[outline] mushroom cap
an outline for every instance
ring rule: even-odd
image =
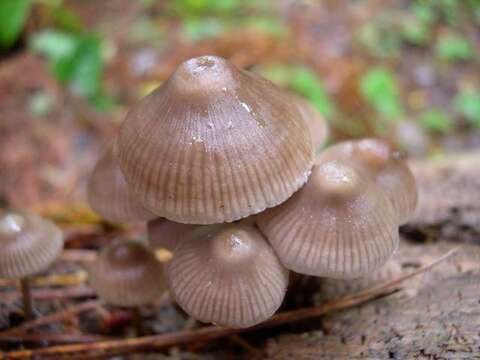
[[[89,181],[87,194],[89,204],[96,212],[109,221],[117,222],[141,220],[148,220],[156,217],[152,213],[145,209],[133,193],[128,189],[127,184],[113,154],[113,145],[110,145],[96,165]]]
[[[314,151],[309,132],[292,97],[268,81],[252,73],[238,69],[225,59],[212,56],[205,56],[188,60],[181,64],[164,84],[145,98],[130,111],[120,129],[117,144],[118,161],[127,182],[148,209],[159,216],[182,223],[208,224],[234,221],[246,217],[283,202],[307,181],[314,159]]]
[[[235,224],[216,225],[199,227],[189,234],[177,247],[173,258],[166,266],[166,276],[171,292],[178,303],[187,313],[196,319],[205,322],[210,322],[226,327],[241,328],[255,325],[271,317],[281,304],[288,284],[288,271],[281,264],[273,250],[259,231],[251,226]]]
[[[408,165],[386,142],[378,139],[369,138],[358,141],[349,141],[338,143],[327,149],[318,156],[317,162],[321,162],[331,160],[350,161],[353,165],[361,168],[368,174],[373,177],[378,184],[384,189],[392,204],[399,224],[403,224],[408,221],[415,209],[418,199],[418,193],[415,178]]]
[[[336,161],[329,161],[315,166],[307,184],[287,201],[279,206],[268,210],[257,216],[257,224],[274,248],[283,265],[290,269],[303,274],[336,278],[354,278],[370,272],[378,268],[386,262],[398,246],[399,237],[396,219],[391,205],[382,189],[355,167]]]
[[[291,95],[295,98],[297,105],[302,117],[310,131],[311,136],[314,149],[318,151],[320,149],[324,146],[328,138],[329,134],[329,128],[327,123],[324,118],[312,104],[303,98],[297,95]]]
[[[177,223],[163,218],[158,218],[147,223],[147,229],[149,244],[154,247],[160,247],[172,251],[174,250],[178,243],[187,233],[191,231],[199,225]]]
[[[152,252],[144,245],[137,241],[120,241],[112,244],[102,249],[97,260],[88,269],[90,283],[101,299],[112,305],[129,307],[143,305],[152,302],[160,296],[165,287],[165,282],[163,276],[163,267]]]
[[[9,211],[0,215],[0,277],[13,278],[20,278],[31,275],[45,270],[56,260],[63,248],[63,236],[61,230],[51,221],[30,213],[26,213],[13,211]]]

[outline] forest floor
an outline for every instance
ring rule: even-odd
[[[30,331],[6,334],[8,330],[22,323],[21,303],[15,284],[0,278],[0,351],[0,359],[9,358],[5,353],[33,348],[42,349],[76,340],[83,345],[132,336],[131,314],[127,311],[100,304],[86,282],[84,263],[90,261],[94,251],[118,237],[144,237],[144,225],[125,226],[105,223],[89,210],[85,202],[85,185],[94,164],[104,146],[114,135],[128,108],[153,86],[160,84],[181,60],[210,52],[227,57],[242,67],[257,67],[274,62],[304,63],[320,74],[328,91],[343,114],[358,116],[356,123],[361,130],[355,136],[377,135],[371,132],[372,108],[359,100],[358,78],[375,60],[354,42],[354,35],[361,25],[370,22],[379,11],[392,6],[392,2],[367,1],[368,6],[360,10],[348,1],[328,1],[307,11],[300,7],[279,6],[277,10],[293,30],[294,36],[285,41],[237,30],[218,38],[192,42],[179,40],[177,20],[168,22],[161,47],[130,38],[138,19],[158,16],[163,5],[146,10],[135,1],[102,2],[87,0],[81,2],[67,1],[88,27],[95,28],[107,40],[112,54],[105,64],[105,87],[119,102],[112,112],[100,112],[84,99],[69,92],[52,76],[49,62],[22,46],[0,58],[0,205],[33,210],[56,221],[67,234],[65,257],[33,282],[37,316],[53,314],[72,308],[84,310]],[[132,359],[343,359],[472,359],[480,356],[480,185],[477,172],[480,133],[460,122],[455,130],[445,134],[431,133],[431,146],[446,153],[469,150],[468,155],[439,165],[431,160],[413,160],[420,187],[420,205],[413,221],[402,229],[403,239],[399,250],[391,261],[396,264],[395,278],[422,268],[454,248],[461,247],[456,253],[433,268],[399,284],[395,290],[345,309],[264,329],[254,329],[239,335],[228,335],[216,340],[189,341],[167,347],[147,346],[145,351],[156,353],[124,355]],[[470,85],[478,72],[478,62],[466,62],[437,69],[430,51],[409,44],[407,51],[385,61],[395,68],[403,86],[403,99],[414,109],[420,98],[442,107],[459,83]],[[321,280],[303,277],[291,287],[281,312],[317,306],[361,289],[357,284],[344,283],[331,287]],[[141,309],[148,332],[157,335],[199,330],[204,326],[192,321],[166,297],[153,306]],[[47,112],[37,113],[31,109],[38,94],[49,94],[53,100]],[[343,126],[333,130],[332,142],[352,136]]]

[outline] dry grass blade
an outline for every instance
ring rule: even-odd
[[[6,331],[0,333],[0,338],[9,335],[11,335],[51,323],[67,319],[84,312],[89,311],[101,305],[101,300],[92,300],[60,311],[31,321],[25,322],[15,327],[11,328]]]
[[[64,343],[91,343],[113,339],[110,337],[92,334],[63,334],[35,333],[33,334],[0,334],[0,343],[5,342],[46,342],[55,344]]]
[[[194,330],[181,331],[174,333],[137,338],[106,341],[89,344],[78,344],[54,346],[40,349],[13,351],[6,354],[1,359],[23,359],[37,356],[58,358],[64,356],[82,353],[82,358],[85,359],[91,356],[121,354],[143,349],[161,348],[188,343],[207,341],[264,328],[272,327],[284,324],[316,317],[335,311],[359,305],[376,298],[398,291],[400,284],[413,277],[429,270],[457,252],[459,247],[450,251],[435,261],[413,272],[381,285],[316,306],[277,314],[269,320],[255,327],[244,329],[229,329],[209,326]]]

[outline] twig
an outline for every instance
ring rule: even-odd
[[[64,299],[67,298],[78,298],[91,297],[97,295],[90,287],[83,285],[78,286],[68,287],[56,289],[34,289],[32,292],[32,296],[34,299],[43,300]],[[19,298],[20,294],[16,291],[10,292],[2,292],[2,301],[7,302],[14,301]]]
[[[348,296],[316,306],[277,314],[269,320],[252,328],[240,329],[221,328],[216,326],[209,326],[194,330],[138,338],[106,341],[86,345],[78,344],[55,346],[39,349],[13,351],[6,354],[6,359],[16,359],[29,358],[37,356],[52,356],[59,357],[74,354],[83,353],[84,359],[91,355],[98,355],[98,351],[105,355],[110,355],[130,352],[141,349],[150,348],[163,348],[187,343],[211,340],[260,329],[267,328],[320,316],[331,312],[349,308],[392,293],[398,291],[398,286],[405,281],[419,274],[427,271],[457,252],[459,247],[450,251],[432,263],[421,268],[409,274],[400,277],[394,280]]]
[[[45,325],[50,323],[55,322],[61,321],[72,317],[84,312],[92,310],[101,305],[101,300],[93,300],[84,303],[73,306],[63,310],[57,312],[31,321],[25,322],[15,327],[9,329],[0,333],[0,337],[16,334],[23,331]]]
[[[100,341],[110,340],[113,338],[94,334],[63,334],[35,333],[33,334],[0,334],[0,342],[43,342],[43,341],[51,343],[90,343]],[[0,359],[2,358],[0,354]]]

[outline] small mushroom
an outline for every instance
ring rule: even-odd
[[[20,279],[24,306],[25,317],[27,320],[32,318],[32,302],[30,290],[29,276],[45,270],[54,262],[59,255],[63,247],[63,236],[61,230],[53,223],[34,214],[11,211],[0,214],[0,277],[15,279]]]
[[[344,162],[336,161],[328,161],[315,166],[307,184],[284,203],[277,207],[267,210],[257,216],[257,224],[270,242],[282,262],[287,268],[303,274],[336,278],[354,278],[373,271],[385,263],[397,248],[399,240],[398,227],[392,206],[381,187],[371,180],[360,170]]]
[[[283,267],[270,246],[260,232],[251,226],[236,224],[223,224],[219,225],[203,226],[194,230],[178,244],[173,258],[166,266],[166,278],[173,296],[181,307],[190,315],[199,321],[210,322],[227,327],[240,328],[252,326],[270,318],[282,303],[288,283],[288,271]]]
[[[139,306],[151,303],[159,297],[166,287],[163,275],[163,267],[149,248],[137,241],[120,241],[112,244],[102,249],[96,261],[88,268],[89,280],[91,286],[97,293],[99,297],[107,303],[115,306],[131,308],[133,316],[135,320],[138,334],[143,333],[141,321],[139,314]]]
[[[317,159],[318,162],[329,160],[349,161],[353,165],[361,168],[369,175],[384,189],[392,204],[399,224],[405,224],[414,212],[417,202],[418,195],[415,178],[407,164],[387,143],[381,140],[372,138],[356,141],[347,141],[336,144],[321,153]]]
[[[291,95],[295,98],[297,105],[302,117],[310,131],[313,145],[315,150],[318,151],[324,146],[328,139],[329,134],[329,130],[328,125],[326,121],[321,114],[316,110],[312,104],[305,99],[297,95]]]
[[[118,163],[130,187],[148,209],[157,215],[180,223],[208,224],[234,221],[262,211],[266,208],[278,205],[287,199],[307,181],[314,159],[314,151],[309,131],[293,98],[267,80],[247,71],[241,70],[223,58],[212,56],[203,56],[182,62],[167,81],[138,104],[130,111],[120,129],[117,144]]]
[[[96,165],[90,179],[88,186],[88,200],[91,207],[99,214],[106,219],[113,222],[117,222],[141,220],[148,220],[157,217],[145,209],[136,197],[127,187],[127,185],[113,154],[113,145],[110,145]]]
[[[178,223],[162,218],[158,218],[147,223],[147,229],[149,244],[154,247],[159,247],[164,248],[170,251],[174,250],[181,238],[198,226],[199,225],[185,224]]]

